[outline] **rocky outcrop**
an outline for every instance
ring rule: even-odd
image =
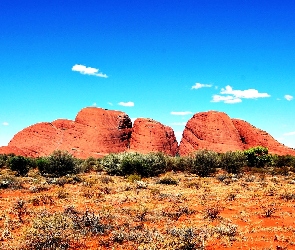
[[[44,122],[35,124],[24,129],[15,135],[8,145],[0,148],[0,154],[7,154],[12,153],[19,155],[34,157],[50,155],[55,150],[65,150],[79,158],[86,158],[90,156],[97,157],[101,157],[107,154],[128,151],[136,151],[142,153],[154,152],[159,151],[173,156],[178,153],[183,156],[200,149],[206,149],[221,152],[241,150],[247,149],[256,146],[263,146],[268,148],[270,153],[282,155],[290,154],[295,156],[295,150],[287,147],[277,141],[270,135],[266,132],[259,129],[244,121],[236,119],[231,119],[226,113],[215,111],[196,113],[187,123],[179,147],[176,140],[174,132],[171,128],[151,119],[141,118],[136,119],[133,126],[128,115],[124,112],[92,107],[81,109],[74,120],[59,119],[52,122]]]
[[[248,149],[252,147],[259,146],[267,147],[269,151],[269,153],[281,155],[287,155],[285,154],[295,155],[295,150],[292,149],[283,145],[276,140],[268,133],[256,127],[245,121],[238,119],[232,119],[234,125],[238,131],[240,135],[241,140],[244,145],[244,149]]]
[[[187,155],[197,150],[202,149],[209,149],[218,152],[222,152],[239,150],[243,149],[243,145],[240,139],[240,136],[231,119],[227,114],[221,112],[213,111],[206,112],[196,113],[187,123],[184,130],[182,139],[180,143],[179,150],[179,155]]]
[[[39,123],[26,128],[15,135],[8,145],[19,148],[28,156],[35,157],[49,155],[55,150],[65,150],[80,158],[85,158],[91,156],[97,157],[105,155],[109,153],[115,153],[124,151],[128,148],[132,125],[131,121],[127,114],[119,111],[113,111],[97,108],[84,108],[77,114],[75,121],[60,119],[50,123]]]
[[[10,146],[1,146],[0,149],[0,154],[11,154],[23,156],[27,156],[22,150],[16,147]]]
[[[171,128],[151,119],[139,118],[134,121],[130,143],[130,150],[144,153],[153,152],[162,152],[169,155],[173,156],[177,153],[178,145],[174,132]]]
[[[183,133],[183,136],[179,146],[179,155],[188,155],[196,150],[205,149],[221,152],[241,150],[249,149],[249,148],[257,146],[263,146],[268,148],[270,153],[282,155],[290,154],[291,155],[295,155],[295,150],[294,150],[283,145],[277,141],[268,133],[253,126],[247,122],[236,119],[232,119],[226,114],[222,112],[212,111],[195,114],[187,123]]]

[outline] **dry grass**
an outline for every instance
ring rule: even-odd
[[[194,175],[182,173],[168,173],[162,176],[137,180],[114,176],[109,176],[104,173],[92,173],[60,179],[47,179],[33,172],[27,177],[8,177],[6,172],[5,178],[17,184],[17,189],[13,188],[13,184],[0,189],[0,249],[187,249],[295,249],[295,225],[294,221],[295,191],[294,176],[276,176],[260,175],[222,176],[218,172],[215,177],[200,178]]]

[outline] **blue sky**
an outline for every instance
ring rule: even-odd
[[[268,132],[275,138],[286,145],[295,147],[295,48],[295,2],[290,0],[281,1],[209,0],[164,1],[122,0],[73,1],[42,0],[38,1],[0,0],[0,84],[1,88],[0,109],[0,145],[6,145],[18,131],[37,122],[52,121],[58,118],[74,119],[78,111],[87,106],[93,106],[124,111],[132,118],[143,117],[152,118],[172,127],[179,139],[186,123],[194,113],[211,110],[226,112],[230,117],[243,119]]]

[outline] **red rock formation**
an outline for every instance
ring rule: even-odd
[[[266,132],[259,129],[244,121],[236,119],[230,119],[225,113],[214,111],[196,113],[188,122],[183,133],[182,139],[180,143],[179,150],[179,155],[187,155],[199,149],[206,149],[221,152],[243,150],[257,146],[263,146],[268,148],[270,153],[276,153],[274,154],[284,155],[288,154],[295,155],[295,150],[289,148],[281,144]]]
[[[22,150],[16,147],[12,146],[1,146],[0,149],[0,154],[12,154],[24,156],[27,156]]]
[[[78,114],[75,121],[60,119],[50,123],[41,123],[33,125],[23,130],[16,134],[9,144],[9,146],[19,147],[26,155],[34,157],[47,155],[51,154],[54,150],[66,150],[75,156],[81,158],[85,158],[91,156],[99,157],[109,153],[115,153],[125,151],[128,147],[132,124],[130,118],[125,113],[118,111],[113,111],[97,108],[83,108]]]
[[[133,127],[130,142],[130,151],[135,151],[144,153],[153,152],[162,152],[173,156],[177,153],[178,145],[174,132],[171,128],[151,119],[139,118],[135,120]]]
[[[287,154],[295,155],[295,150],[289,148],[279,143],[267,133],[242,120],[230,119],[225,113],[213,111],[197,113],[187,122],[179,148],[173,131],[171,128],[151,119],[140,118],[135,121],[133,127],[130,119],[127,114],[119,111],[112,111],[94,107],[82,109],[77,115],[75,121],[63,119],[59,119],[50,123],[48,122],[39,123],[28,127],[16,134],[7,146],[0,147],[0,153],[12,153],[19,155],[34,157],[50,155],[54,150],[65,150],[71,153],[78,158],[86,158],[90,156],[99,157],[103,156],[109,153],[116,153],[126,151],[134,151],[145,153],[156,151],[160,151],[170,155],[175,155],[178,151],[180,155],[187,155],[199,149],[207,149],[222,152],[248,149],[255,146],[263,146],[268,148],[270,153],[275,153],[280,155]]]
[[[179,150],[180,155],[187,155],[197,150],[202,149],[209,149],[217,152],[221,152],[239,150],[243,149],[243,145],[240,140],[240,136],[233,123],[228,115],[224,113],[215,111],[211,111],[207,112],[197,113],[188,121],[184,130],[182,139],[180,143]]]
[[[285,146],[274,139],[271,135],[266,132],[262,130],[257,128],[249,123],[245,121],[237,119],[232,119],[234,125],[238,131],[240,135],[240,137],[245,149],[248,149],[252,147],[259,146],[267,147],[270,153],[281,155],[287,155],[285,154],[295,155],[295,150]]]

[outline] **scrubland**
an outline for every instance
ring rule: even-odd
[[[220,159],[227,160],[219,156],[217,162],[215,153],[201,152],[211,161],[202,160],[210,170],[199,167],[202,163],[196,164],[198,157],[186,158],[173,158],[155,154],[149,159],[135,153],[123,156],[113,155],[101,160],[97,159],[77,160],[59,152],[59,156],[68,163],[74,160],[73,168],[79,166],[78,170],[71,169],[67,164],[64,172],[59,167],[65,166],[61,159],[54,169],[48,165],[51,159],[36,159],[39,163],[35,165],[28,161],[26,171],[18,171],[13,167],[10,159],[16,156],[2,156],[0,179],[0,249],[266,249],[295,249],[295,176],[292,165],[277,167],[269,163],[262,166],[248,166],[247,158],[239,159],[243,164],[236,163],[237,168],[226,168],[221,164]],[[165,172],[161,167],[165,158]],[[149,169],[140,170],[142,166]],[[19,158],[17,164],[21,166]],[[56,172],[57,167],[61,174]]]

